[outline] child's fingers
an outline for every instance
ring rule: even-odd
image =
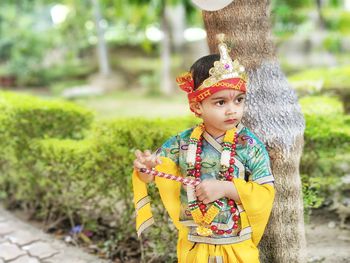
[[[197,195],[197,199],[200,201],[205,201],[203,200],[207,199],[207,196],[203,194],[202,194],[198,196]]]
[[[135,153],[135,155],[140,162],[144,162],[143,154],[140,150],[136,150]]]
[[[162,163],[160,158],[152,154],[153,155],[149,156],[150,159],[149,160],[154,166],[158,165]]]
[[[136,159],[134,162],[134,166],[136,169],[147,168],[144,164],[140,162]]]
[[[156,163],[158,164],[162,164],[161,158],[160,157],[156,157]]]
[[[203,194],[203,192],[201,188],[199,186],[201,185],[198,185],[195,190],[195,195],[198,197]]]
[[[209,198],[205,198],[201,201],[205,204],[209,204],[211,202]]]
[[[142,155],[142,152],[141,151],[137,149],[138,150],[134,150],[136,151],[134,152],[136,157],[139,159]]]
[[[151,151],[150,150],[146,150],[144,153],[144,155],[148,157],[149,156],[151,156]]]

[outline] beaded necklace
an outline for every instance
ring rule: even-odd
[[[209,236],[213,234],[222,235],[229,234],[238,229],[239,212],[236,207],[234,200],[230,199],[227,202],[230,207],[231,215],[234,223],[231,229],[220,229],[214,224],[212,222],[222,209],[224,205],[223,201],[219,200],[214,201],[211,205],[207,205],[201,202],[197,199],[189,201],[188,205],[193,219],[198,225],[196,230],[199,235],[204,236]],[[204,124],[200,124],[195,128],[191,134],[187,154],[187,176],[199,179],[201,175],[201,164],[202,142],[203,138],[202,135],[205,129]],[[223,150],[221,154],[220,163],[221,167],[219,176],[219,180],[233,181],[234,175],[234,167],[235,159],[234,159],[237,140],[237,128],[233,128],[225,133],[223,144]]]

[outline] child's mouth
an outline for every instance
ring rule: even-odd
[[[226,120],[225,123],[230,124],[232,124],[236,122],[236,119],[228,119],[230,120]]]

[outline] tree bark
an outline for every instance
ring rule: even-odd
[[[172,94],[173,88],[172,90],[172,85],[170,77],[171,71],[171,52],[170,31],[169,22],[167,18],[167,8],[165,4],[162,11],[162,15],[161,19],[162,23],[162,27],[163,37],[161,43],[161,59],[162,63],[161,74],[161,90],[162,94],[168,96]]]
[[[184,33],[186,26],[186,13],[184,5],[181,1],[175,5],[170,5],[166,8],[168,8],[167,13],[167,20],[168,18],[171,34],[171,42],[173,47],[176,52],[182,52],[185,41],[184,37]]]
[[[203,17],[208,37],[208,42],[211,53],[218,53],[216,35],[220,33],[225,33],[227,41],[232,44],[231,56],[245,66],[249,77],[246,111],[242,122],[248,127],[266,144],[271,160],[272,169],[275,179],[276,197],[270,220],[260,245],[261,262],[278,263],[306,262],[305,255],[306,245],[304,227],[302,189],[299,171],[300,158],[302,153],[305,124],[295,93],[290,87],[275,55],[275,50],[271,36],[269,13],[269,0],[235,0],[227,7],[215,12],[209,12],[203,11]]]
[[[324,18],[322,12],[322,8],[324,3],[323,2],[325,1],[321,0],[316,0],[317,11],[318,15],[318,24],[321,29],[325,29],[325,23]]]
[[[94,11],[95,22],[97,33],[98,43],[97,44],[98,57],[100,73],[101,75],[106,76],[110,74],[111,72],[109,64],[107,46],[104,36],[104,30],[100,25],[102,18],[100,10],[99,1],[97,0],[92,0],[92,3]]]

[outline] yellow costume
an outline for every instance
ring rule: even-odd
[[[188,240],[189,234],[189,227],[180,221],[181,213],[181,183],[163,178],[156,177],[155,182],[160,194],[163,203],[179,234],[178,239],[177,250],[178,262],[190,263],[191,262],[227,262],[231,263],[238,262],[248,262],[250,263],[259,262],[259,254],[257,246],[262,236],[270,214],[274,197],[274,187],[266,183],[273,182],[273,178],[268,167],[264,170],[260,164],[258,167],[256,161],[249,166],[256,166],[256,171],[262,174],[254,177],[254,169],[250,181],[246,182],[242,173],[238,169],[237,174],[233,180],[240,197],[243,210],[240,214],[240,229],[251,229],[246,235],[236,237],[232,244],[224,244],[220,245],[201,242],[193,242]],[[132,177],[133,181],[134,201],[136,211],[136,228],[139,235],[154,222],[152,217],[150,200],[147,194],[146,184],[141,181],[138,176],[135,170]],[[181,152],[171,155],[171,145],[179,146],[175,139],[183,138],[180,141],[185,143],[187,137],[191,130],[184,132],[165,143],[164,155],[169,157],[161,157],[162,164],[157,166],[156,170],[162,172],[179,176],[183,176],[181,165],[176,163],[176,159],[181,159]],[[237,154],[237,162],[241,160],[246,152],[252,153],[255,157],[260,152],[261,158],[256,157],[257,161],[265,163],[259,159],[266,159],[266,152],[262,151],[260,142],[249,144],[251,140],[257,140],[246,127],[241,127],[240,138],[244,138],[243,144],[248,145],[245,147],[238,147]],[[206,140],[203,149],[209,148],[214,151],[211,147],[215,142],[208,143]],[[210,142],[213,138],[208,138],[209,134],[205,134],[205,138]],[[208,171],[214,169],[211,166]],[[245,151],[248,147],[250,151]]]

